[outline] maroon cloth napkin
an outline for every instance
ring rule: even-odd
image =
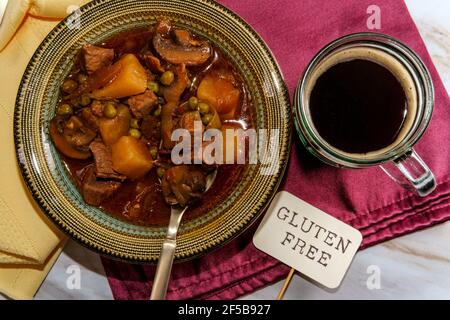
[[[402,0],[378,0],[377,4],[381,10],[381,32],[391,35],[403,41],[419,54],[431,72],[435,88],[435,108],[430,127],[415,148],[435,174],[438,186],[430,196],[421,198],[399,187],[378,168],[359,170],[340,170],[323,164],[309,155],[295,137],[288,170],[282,188],[359,229],[364,235],[362,248],[450,219],[450,170],[449,166],[450,152],[450,101],[416,27]],[[372,0],[342,0],[338,1],[314,0],[293,1],[289,0],[222,0],[220,2],[244,18],[264,38],[279,62],[291,94],[306,65],[320,48],[337,37],[354,32],[367,31],[366,22],[368,15],[366,11]],[[196,260],[175,265],[168,293],[168,299],[231,299],[251,292],[283,277],[288,271],[287,267],[254,248],[251,241],[255,226],[251,230],[221,249]],[[115,299],[148,299],[155,267],[129,264],[102,259]]]

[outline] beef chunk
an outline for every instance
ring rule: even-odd
[[[195,123],[197,122],[199,123],[203,133],[204,126],[202,124],[202,120],[199,111],[188,111],[190,112],[185,112],[182,116],[179,122],[179,126],[184,129],[188,130],[192,136],[195,132]]]
[[[200,199],[206,187],[206,177],[204,173],[198,169],[184,165],[179,166],[174,166],[166,171],[161,183],[163,194],[167,203],[170,205],[174,205],[178,204],[184,206],[191,204]]]
[[[151,145],[155,146],[159,146],[161,138],[161,124],[158,117],[150,115],[149,116],[145,116],[142,122],[141,126],[141,130],[144,137],[149,141]]]
[[[152,110],[158,103],[158,98],[152,90],[146,90],[143,94],[137,95],[132,97],[128,99],[128,103],[130,107],[131,111],[136,118],[140,119],[149,114]]]
[[[102,48],[88,44],[83,47],[82,51],[84,56],[85,68],[89,75],[100,69],[108,66],[112,64],[114,57],[114,50],[110,49]]]
[[[158,33],[164,34],[168,34],[172,28],[170,20],[164,17],[162,17],[158,22],[156,26],[156,30],[154,30]]]
[[[103,117],[104,107],[105,107],[103,103],[101,101],[95,100],[91,105],[91,110],[92,114],[98,117]]]
[[[95,170],[93,166],[87,168],[84,174],[81,187],[83,197],[86,203],[93,206],[98,206],[104,201],[112,196],[121,186],[121,182],[115,181],[110,181],[98,180],[95,174]]]
[[[140,60],[146,67],[152,71],[152,72],[161,74],[165,71],[161,64],[161,61],[151,53],[145,53],[138,56]]]
[[[90,149],[94,156],[95,164],[95,174],[97,178],[108,179],[123,181],[126,179],[126,176],[120,174],[114,171],[112,163],[111,151],[103,142],[95,141],[90,144]]]

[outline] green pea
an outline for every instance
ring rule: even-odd
[[[165,168],[159,167],[157,169],[157,174],[159,178],[163,178],[164,175],[166,170],[164,169]]]
[[[134,128],[131,128],[129,131],[129,135],[135,138],[139,139],[141,136],[141,132],[138,130]]]
[[[75,107],[76,108],[80,106],[79,99],[75,98],[72,98],[70,101],[71,105]]]
[[[190,98],[189,98],[188,102],[190,109],[195,110],[197,110],[198,102],[198,101],[197,97],[193,96]]]
[[[62,90],[66,93],[71,93],[75,91],[78,87],[78,83],[76,81],[69,79],[64,82],[62,86]]]
[[[79,100],[80,105],[84,107],[89,105],[91,103],[91,99],[88,94],[85,94],[81,96]]]
[[[206,115],[202,116],[202,121],[205,126],[207,126],[211,121],[213,117],[213,115],[211,114],[204,114]]]
[[[173,72],[171,71],[166,71],[161,75],[160,80],[161,83],[166,86],[170,86],[173,82],[175,78],[175,76]]]
[[[68,104],[62,104],[64,105],[60,105],[57,110],[57,114],[62,115],[69,115],[73,113],[73,111],[72,107]]]
[[[200,114],[205,115],[209,113],[210,112],[210,108],[208,104],[202,102],[198,104],[198,109],[200,113]]]
[[[157,82],[153,81],[149,81],[147,84],[147,88],[155,93],[157,93],[159,90],[159,84]]]
[[[158,108],[155,109],[153,113],[153,115],[158,117],[159,116],[161,115],[161,108],[159,105]]]
[[[139,129],[140,125],[139,127],[139,120],[135,118],[132,118],[130,122],[130,127],[135,129]]]
[[[88,78],[88,76],[84,74],[79,74],[78,77],[78,82],[81,84],[83,84],[87,82]]]
[[[117,113],[117,110],[114,103],[110,102],[108,102],[105,107],[104,110],[104,114],[106,117],[111,119],[116,117]]]
[[[155,146],[151,146],[149,150],[150,150],[151,155],[153,159],[156,159],[158,155],[158,148]]]

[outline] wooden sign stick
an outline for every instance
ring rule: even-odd
[[[295,269],[293,268],[291,268],[283,284],[282,288],[281,288],[277,297],[277,300],[282,300],[287,289],[293,276],[295,272]]]

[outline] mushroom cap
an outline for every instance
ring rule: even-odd
[[[155,34],[153,38],[153,44],[155,49],[161,58],[172,64],[184,64],[187,66],[197,66],[206,62],[211,56],[212,51],[211,47],[207,41],[202,41],[194,38],[190,32],[182,29],[175,29],[173,30],[169,23],[165,20],[158,21]]]

